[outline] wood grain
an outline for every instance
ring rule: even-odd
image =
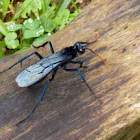
[[[15,124],[26,116],[32,109],[36,102],[38,97],[42,91],[46,80],[39,84],[28,88],[19,88],[14,80],[17,74],[23,69],[18,66],[0,75],[0,140],[26,140],[30,139],[37,140],[99,140],[131,140],[137,136],[140,136],[140,54],[140,0],[94,0],[91,4],[87,6],[79,16],[62,30],[54,35],[51,39],[56,52],[67,46],[73,45],[77,41],[89,41],[93,39],[94,33],[97,30],[100,34],[100,39],[90,47],[108,61],[108,62],[112,70],[108,71],[101,61],[90,52],[87,51],[84,55],[80,56],[77,60],[85,60],[85,65],[89,67],[81,70],[86,78],[95,95],[91,94],[81,80],[79,75],[76,73],[67,73],[62,70],[60,70],[54,81],[49,87],[43,100],[33,116],[21,125],[17,127]],[[14,63],[20,58],[34,51],[33,49],[28,50],[28,51],[5,58],[0,60],[0,72]],[[23,68],[31,64],[37,60],[36,56],[23,63]],[[36,50],[45,56],[50,54],[49,48]],[[98,98],[94,98],[96,94]]]

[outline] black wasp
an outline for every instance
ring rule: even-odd
[[[91,92],[91,89],[87,83],[86,80],[83,75],[79,69],[71,69],[67,68],[67,64],[71,63],[74,64],[79,64],[81,68],[82,67],[83,61],[73,61],[73,59],[82,54],[86,52],[84,51],[87,49],[89,50],[97,56],[108,66],[106,61],[103,59],[96,53],[87,47],[90,44],[96,42],[99,37],[99,35],[100,34],[96,33],[97,36],[96,37],[93,41],[89,42],[76,42],[73,46],[67,47],[55,53],[51,42],[49,41],[38,47],[33,46],[34,48],[45,47],[48,43],[52,54],[49,56],[44,58],[37,52],[36,51],[20,59],[14,64],[7,69],[1,72],[0,73],[4,72],[10,69],[19,63],[21,63],[25,60],[31,56],[35,54],[40,60],[29,66],[21,72],[20,72],[16,78],[16,81],[19,87],[28,87],[37,83],[40,81],[52,71],[53,72],[52,76],[46,83],[42,93],[41,94],[35,106],[29,115],[18,123],[18,124],[24,121],[29,118],[38,106],[46,92],[48,86],[54,79],[59,67],[62,67],[65,71],[72,72],[77,72],[80,76],[83,81],[89,89]]]

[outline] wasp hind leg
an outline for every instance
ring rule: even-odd
[[[19,63],[21,63],[21,67],[22,66],[22,62],[28,58],[33,55],[37,55],[36,56],[40,58],[38,59],[40,59],[44,58],[37,52],[34,52],[20,59],[18,60],[20,61],[18,61],[14,64],[5,70],[1,71],[0,73],[7,72],[5,71],[9,70],[15,66]]]
[[[50,84],[51,81],[53,81],[57,72],[58,68],[54,70],[52,75],[51,79],[48,79],[50,80],[46,82],[48,83],[46,83],[44,88],[43,91],[39,97],[37,102],[35,106],[29,115],[25,118],[16,124],[17,125],[18,125],[27,120],[34,112],[42,100],[44,96],[49,84]]]

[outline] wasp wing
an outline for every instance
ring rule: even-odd
[[[19,87],[27,87],[32,85],[36,83],[40,80],[45,76],[48,74],[54,69],[63,63],[69,61],[67,60],[71,59],[71,56],[67,55],[67,56],[62,54],[64,53],[61,51],[58,52],[53,54],[31,65],[24,70],[20,73],[19,74],[16,79],[16,81]]]

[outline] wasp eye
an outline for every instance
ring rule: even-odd
[[[78,43],[76,44],[77,48],[80,44]]]

